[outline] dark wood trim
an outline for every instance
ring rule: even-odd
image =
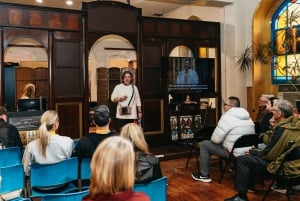
[[[23,47],[28,48],[26,47],[35,48],[45,48],[41,45],[22,45],[12,44],[8,44],[8,47]]]
[[[104,50],[123,50],[132,51],[136,51],[136,49],[130,48],[114,48],[108,47],[104,47]]]

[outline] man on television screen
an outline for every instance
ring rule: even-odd
[[[184,62],[184,70],[180,71],[177,76],[176,79],[176,84],[180,84],[195,85],[199,84],[199,78],[197,72],[191,68],[191,61],[189,59],[185,59]]]

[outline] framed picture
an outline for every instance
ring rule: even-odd
[[[193,120],[192,115],[187,115],[185,116],[180,116],[179,119],[180,123],[181,139],[189,139],[194,137],[193,130],[192,131]]]
[[[170,120],[171,134],[171,139],[174,141],[178,140],[178,125],[177,116],[170,116]]]

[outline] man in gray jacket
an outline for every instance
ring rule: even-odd
[[[240,136],[248,134],[255,134],[255,127],[253,122],[249,114],[245,109],[240,107],[240,102],[237,97],[231,96],[226,101],[224,104],[224,109],[225,113],[221,117],[212,135],[211,140],[205,140],[201,143],[200,150],[200,163],[201,171],[198,173],[192,173],[192,178],[195,180],[205,182],[211,182],[211,179],[209,173],[210,154],[221,156],[220,157],[228,158],[233,146],[235,142]],[[235,149],[234,154],[236,156],[244,154],[250,147],[246,150],[245,148]]]

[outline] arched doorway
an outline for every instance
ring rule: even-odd
[[[89,54],[88,66],[89,72],[89,100],[92,104],[90,105],[96,105],[104,104],[109,106],[111,113],[112,119],[114,120],[116,105],[110,101],[110,96],[115,85],[119,84],[121,81],[121,75],[124,70],[128,70],[132,71],[134,76],[134,80],[136,80],[137,60],[137,56],[136,51],[134,47],[127,39],[123,37],[118,35],[111,34],[102,37],[97,40],[93,45]],[[112,120],[112,125],[114,122]]]
[[[5,50],[4,59],[4,68],[5,78],[4,77],[5,100],[4,101],[5,105],[9,111],[17,111],[17,99],[21,96],[23,89],[26,84],[31,83],[35,85],[35,97],[42,97],[48,99],[49,94],[48,73],[48,55],[46,50],[41,43],[36,40],[30,38],[26,38],[22,37],[14,40],[9,43]]]

